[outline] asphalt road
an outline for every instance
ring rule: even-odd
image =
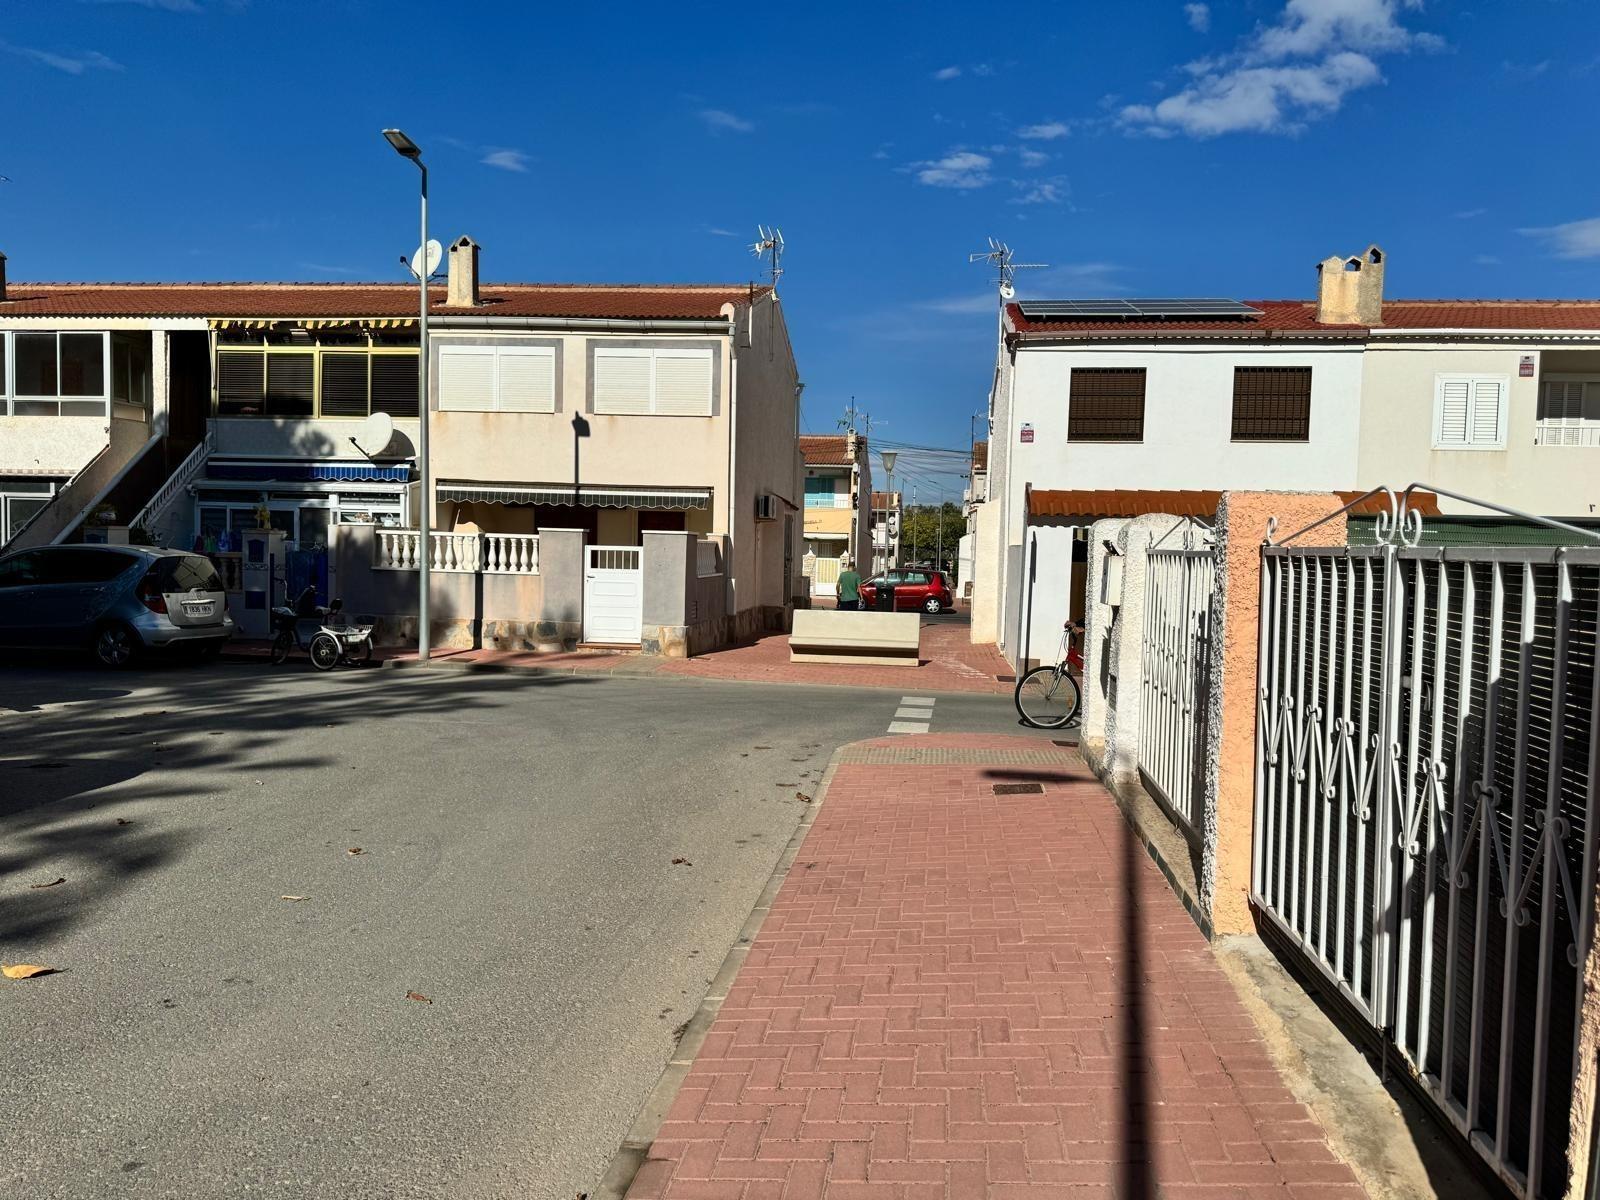
[[[77,666],[0,667],[0,961],[49,963],[59,975],[0,983],[0,1195],[40,1197],[545,1197],[568,1200],[596,1183],[758,896],[836,746],[885,732],[900,698],[891,692],[668,680],[373,669],[319,675],[300,666],[153,667],[122,676]],[[932,731],[1019,731],[1007,697],[940,696]]]

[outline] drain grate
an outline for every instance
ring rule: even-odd
[[[993,785],[993,794],[998,795],[1042,794],[1044,790],[1043,784],[1036,783],[1010,783]]]

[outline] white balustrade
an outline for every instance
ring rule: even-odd
[[[1600,446],[1600,421],[1588,420],[1546,419],[1537,422],[1535,429],[1535,444],[1543,446],[1572,446],[1593,447]]]
[[[430,571],[447,573],[538,574],[538,536],[534,535],[452,532],[430,532]],[[373,570],[417,571],[420,564],[418,531],[381,528],[374,531]]]
[[[482,535],[481,568],[484,573],[501,574],[535,574],[539,572],[538,558],[539,540],[537,535],[487,533]]]

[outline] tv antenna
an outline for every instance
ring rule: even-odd
[[[988,250],[969,254],[969,263],[982,261],[996,268],[995,281],[1001,301],[1009,301],[1015,296],[1014,277],[1016,270],[1040,269],[1049,265],[1042,263],[1018,263],[1014,261],[1014,253],[1008,245],[990,236]]]
[[[781,259],[786,245],[780,228],[758,225],[759,240],[751,245],[750,249],[756,258],[768,258],[768,268],[774,293],[776,293],[778,281],[782,274]]]

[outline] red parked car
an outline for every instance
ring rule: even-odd
[[[879,586],[885,585],[894,587],[894,606],[896,611],[922,611],[931,615],[954,610],[954,597],[950,580],[944,572],[918,568],[897,568],[863,582],[860,586],[860,591],[863,609],[871,610],[877,607],[877,593]]]

